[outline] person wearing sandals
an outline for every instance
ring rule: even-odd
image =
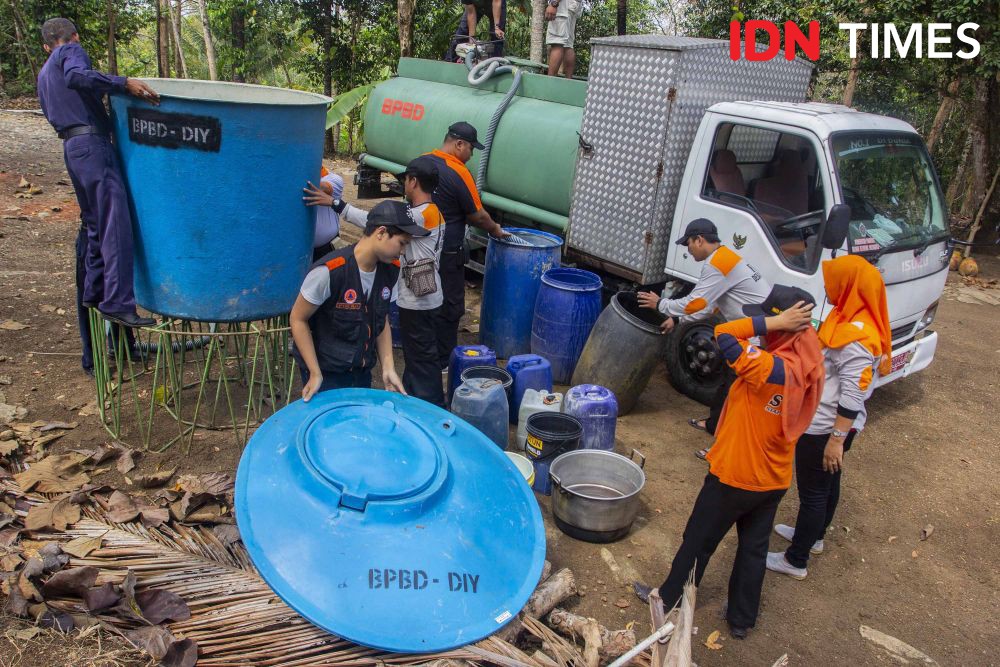
[[[866,421],[865,400],[871,395],[874,372],[887,373],[891,370],[891,331],[888,315],[885,285],[880,272],[865,259],[857,255],[847,255],[822,263],[827,299],[834,307],[818,331],[823,350],[826,380],[819,408],[811,423],[797,443],[795,455],[796,478],[800,504],[795,526],[776,524],[775,532],[792,543],[786,551],[768,553],[766,568],[799,580],[806,578],[809,556],[824,551],[823,537],[831,523],[839,500],[843,458]]]
[[[795,443],[810,424],[821,397],[824,379],[823,359],[816,331],[811,326],[812,298],[805,290],[777,284],[762,304],[745,306],[748,317],[718,325],[714,330],[721,352],[738,376],[729,392],[714,444],[708,456],[710,468],[683,533],[683,539],[659,592],[663,604],[670,609],[678,600],[693,567],[697,586],[715,549],[734,524],[737,528],[738,546],[729,583],[726,617],[733,637],[742,639],[756,623],[764,575],[769,536],[778,504],[791,483]],[[636,595],[646,603],[652,588],[638,581],[633,585]],[[766,338],[767,351],[750,341],[752,337]]]
[[[739,255],[721,243],[716,225],[708,219],[700,218],[690,222],[676,243],[687,247],[688,253],[695,261],[704,263],[700,278],[690,293],[677,299],[662,298],[653,292],[639,292],[639,306],[656,310],[668,317],[661,326],[662,333],[669,334],[677,324],[707,319],[717,312],[727,321],[743,318],[742,306],[761,303],[768,295],[771,289],[769,282]],[[710,406],[710,415],[706,418],[688,420],[689,425],[714,436],[726,397],[736,376],[725,366],[724,377]],[[695,453],[704,460],[710,448],[704,448]]]

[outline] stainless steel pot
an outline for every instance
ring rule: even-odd
[[[615,541],[627,535],[639,509],[639,494],[645,483],[644,467],[645,457],[633,448],[630,458],[605,450],[576,450],[559,455],[550,466],[549,473],[552,483],[552,510],[557,526],[570,536],[586,541],[602,543]],[[641,459],[638,465],[631,459],[637,456]]]

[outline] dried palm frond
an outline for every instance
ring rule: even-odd
[[[154,587],[174,592],[186,602],[192,615],[189,620],[171,623],[167,626],[175,636],[196,641],[199,655],[198,664],[212,667],[263,666],[302,667],[315,666],[413,665],[445,660],[543,667],[514,646],[493,636],[477,644],[438,654],[397,654],[360,646],[328,633],[309,623],[284,603],[259,576],[241,542],[226,545],[208,527],[176,525],[149,529],[140,523],[114,524],[98,508],[84,507],[82,519],[62,532],[46,536],[58,540],[102,536],[102,547],[81,558],[72,558],[69,567],[92,566],[99,570],[98,584],[123,581],[129,570],[137,577],[137,590]],[[48,604],[76,614],[85,610],[79,602],[56,601]],[[114,616],[102,615],[98,618],[110,625],[125,628],[135,624]],[[24,496],[32,503],[45,502],[42,496],[31,494]],[[0,489],[9,483],[0,481]]]

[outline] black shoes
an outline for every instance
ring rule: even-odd
[[[643,602],[648,604],[648,599],[650,594],[654,589],[636,580],[633,584],[633,590],[638,598]]]
[[[82,301],[81,306],[86,309],[97,308],[98,304],[95,302],[86,301]]]
[[[749,630],[749,628],[743,627],[739,627],[735,626],[729,623],[730,634],[733,639],[743,640],[747,638]]]
[[[107,319],[113,322],[130,327],[148,327],[153,326],[157,323],[154,319],[138,315],[135,311],[117,312],[106,312],[102,311],[102,315]]]

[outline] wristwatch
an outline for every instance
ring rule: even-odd
[[[849,432],[840,431],[836,429],[833,429],[832,434],[833,437],[838,438],[846,438],[849,434]]]

